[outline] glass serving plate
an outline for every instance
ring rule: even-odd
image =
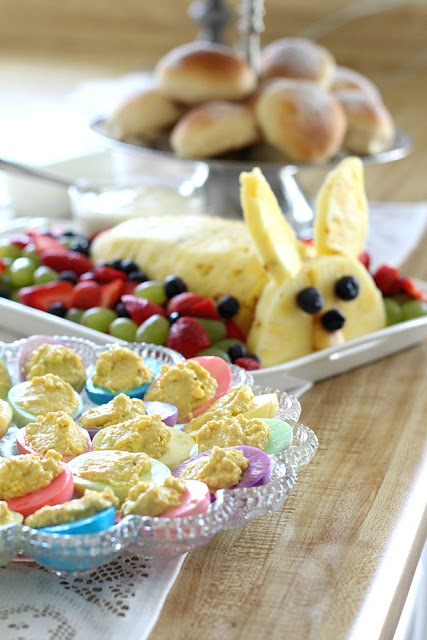
[[[81,535],[62,535],[47,533],[22,525],[10,525],[0,528],[0,564],[6,564],[20,552],[51,570],[61,574],[86,572],[109,562],[124,551],[135,552],[144,556],[151,555],[167,556],[178,555],[207,544],[218,532],[241,526],[255,518],[281,508],[294,488],[297,478],[297,471],[310,461],[317,448],[317,438],[311,429],[298,422],[301,411],[300,401],[285,392],[253,384],[252,374],[232,364],[232,385],[243,383],[253,387],[255,395],[273,392],[277,393],[279,404],[278,416],[293,425],[293,438],[287,449],[276,456],[272,456],[272,478],[268,485],[246,489],[234,489],[218,491],[217,496],[206,514],[174,519],[128,516],[113,527],[100,533]],[[80,354],[87,369],[93,367],[98,356],[109,345],[98,345],[85,339],[66,336],[53,336]],[[19,362],[21,351],[28,340],[23,339],[10,343],[0,343],[1,352],[14,384],[20,381]],[[130,346],[144,357],[153,357],[168,365],[183,361],[182,356],[171,350],[155,345],[135,343]],[[0,442],[0,455],[5,456],[17,454],[15,439],[17,428],[13,424]],[[85,409],[94,406],[83,391],[83,404]]]

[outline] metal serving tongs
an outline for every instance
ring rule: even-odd
[[[39,180],[62,187],[68,190],[72,187],[77,187],[81,191],[97,193],[101,191],[99,188],[86,182],[84,179],[72,180],[53,174],[48,171],[6,159],[0,157],[0,170],[19,174],[26,177]]]

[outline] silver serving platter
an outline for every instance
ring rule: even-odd
[[[183,176],[183,183],[177,187],[185,196],[202,187],[207,209],[218,216],[229,218],[241,218],[241,209],[239,197],[239,172],[250,170],[255,166],[260,167],[276,195],[283,211],[300,237],[310,236],[313,220],[313,212],[297,181],[297,174],[305,170],[314,169],[330,169],[345,157],[352,154],[342,151],[327,162],[322,164],[285,162],[277,155],[270,159],[273,152],[264,145],[257,145],[221,158],[197,159],[180,158],[175,155],[168,144],[167,137],[159,138],[155,145],[141,139],[135,138],[124,141],[113,138],[108,134],[105,117],[91,122],[90,129],[101,138],[109,149],[143,159],[147,162],[147,169],[159,172],[168,177]],[[408,155],[412,148],[412,140],[409,134],[397,128],[391,147],[387,150],[376,154],[360,156],[364,164],[380,164],[398,160]]]

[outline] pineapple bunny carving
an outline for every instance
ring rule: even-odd
[[[264,366],[269,367],[380,329],[385,326],[385,310],[381,294],[369,273],[357,258],[364,247],[368,228],[368,210],[363,181],[363,166],[359,158],[351,157],[344,160],[328,175],[318,194],[314,230],[314,242],[316,257],[302,259],[294,231],[283,216],[273,192],[259,169],[241,175],[241,200],[245,221],[253,240],[259,259],[269,277],[257,304],[254,321],[248,336],[248,348],[259,355]]]

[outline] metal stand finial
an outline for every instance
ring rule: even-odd
[[[254,72],[258,75],[259,70],[260,50],[260,35],[264,30],[264,16],[265,12],[264,5],[264,0],[241,0],[238,12],[240,16],[237,25],[240,35],[242,52],[246,58]]]
[[[232,20],[233,12],[224,5],[221,0],[200,0],[192,3],[189,7],[188,14],[191,19],[199,25],[201,29],[198,35],[198,39],[205,40],[215,43],[223,43],[222,32],[224,29]]]

